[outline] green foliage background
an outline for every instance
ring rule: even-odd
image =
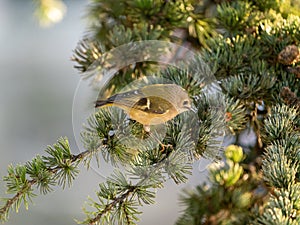
[[[91,158],[101,157],[114,164],[127,165],[126,172],[117,170],[103,183],[98,185],[97,200],[89,199],[89,206],[85,207],[86,219],[81,223],[88,224],[137,224],[140,206],[147,204],[154,204],[155,190],[162,188],[166,179],[171,178],[176,183],[186,182],[192,163],[200,157],[211,157],[211,151],[220,152],[220,149],[210,149],[208,145],[212,139],[210,130],[220,128],[224,125],[228,135],[238,136],[244,129],[251,129],[256,133],[257,142],[246,155],[238,142],[225,148],[222,163],[212,165],[209,170],[210,182],[183,192],[182,202],[185,209],[178,219],[177,224],[300,224],[300,198],[299,173],[300,151],[300,118],[299,114],[300,102],[300,52],[300,3],[296,1],[273,0],[255,1],[199,1],[187,0],[173,1],[151,0],[129,0],[125,1],[93,0],[89,5],[86,15],[89,21],[86,35],[75,48],[73,59],[79,72],[85,74],[89,72],[90,66],[106,52],[123,44],[143,40],[164,40],[187,46],[198,52],[201,57],[209,66],[220,85],[225,98],[225,115],[221,115],[206,106],[218,100],[201,93],[199,82],[189,83],[195,72],[189,67],[186,72],[173,69],[161,70],[155,63],[143,62],[121,69],[110,83],[106,94],[111,94],[120,90],[124,82],[128,83],[146,75],[150,70],[183,86],[194,99],[200,120],[196,141],[189,129],[183,129],[190,115],[182,114],[167,124],[167,135],[162,144],[152,149],[144,149],[140,146],[130,150],[120,142],[117,137],[111,134],[112,118],[122,120],[127,117],[122,111],[102,109],[88,119],[88,125],[82,133],[82,140],[87,150],[77,155],[72,155],[67,138],[61,138],[52,147],[48,147],[44,156],[38,156],[23,165],[9,166],[8,173],[4,178],[10,197],[6,198],[0,212],[1,220],[6,220],[11,209],[18,210],[23,202],[27,208],[29,202],[36,194],[35,189],[46,195],[55,186],[71,186],[78,173],[78,165],[83,162],[88,168]],[[144,137],[142,126],[134,121],[128,121],[135,135]],[[119,129],[126,129],[127,124],[121,124]],[[97,65],[103,67],[107,61],[103,61]]]

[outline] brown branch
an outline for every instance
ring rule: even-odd
[[[12,206],[14,204],[18,201],[21,196],[25,193],[27,189],[31,188],[33,185],[37,183],[37,180],[29,180],[27,185],[22,188],[22,190],[18,191],[13,197],[7,200],[5,205],[0,209],[0,214],[1,216],[7,214],[9,210]]]

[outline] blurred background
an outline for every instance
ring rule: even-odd
[[[70,59],[72,55],[72,51],[84,33],[86,21],[83,19],[88,1],[78,0],[64,1],[67,11],[65,16],[61,22],[46,28],[41,27],[34,15],[35,7],[32,0],[0,0],[0,7],[0,104],[0,177],[6,176],[7,165],[12,164],[24,163],[38,154],[43,155],[46,147],[56,142],[59,137],[65,136],[69,138],[72,151],[76,155],[79,150],[75,143],[72,125],[72,102],[80,77],[77,71],[73,68],[74,64]],[[67,225],[76,223],[74,219],[83,219],[82,207],[88,196],[94,197],[99,183],[105,180],[92,170],[86,171],[85,167],[81,167],[81,172],[71,188],[62,189],[57,188],[47,195],[38,195],[29,206],[29,211],[22,206],[19,213],[11,212],[9,221],[5,224],[10,225],[49,224]],[[179,197],[183,188],[190,188],[206,180],[206,170],[207,160],[202,160],[194,164],[194,170],[188,184],[178,186],[171,181],[166,182],[166,187],[157,193],[157,204],[150,206],[143,207],[143,213],[139,224],[143,225],[158,224],[170,225],[174,223],[180,212]],[[0,184],[0,197],[5,197],[5,184],[1,178]]]

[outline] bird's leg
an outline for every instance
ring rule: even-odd
[[[150,133],[150,125],[143,125],[143,127],[146,132],[146,133]]]
[[[145,132],[149,134],[149,136],[150,136],[156,140],[162,148],[160,151],[161,153],[165,151],[165,148],[169,148],[169,146],[172,150],[173,146],[171,144],[167,144],[167,145],[162,143],[153,133],[151,133],[150,129],[150,125],[143,125]]]
[[[162,154],[165,150],[165,148],[171,148],[173,151],[173,145],[169,144],[164,144],[160,142],[160,144],[162,147],[162,149],[160,151]]]

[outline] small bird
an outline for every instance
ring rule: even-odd
[[[135,120],[140,123],[143,124],[145,131],[150,132],[150,125],[155,125],[164,123],[172,119],[176,116],[181,113],[189,110],[193,110],[191,100],[188,95],[186,91],[181,87],[175,84],[155,84],[142,87],[138,89],[116,94],[104,100],[97,100],[94,107],[116,106],[124,110],[129,115],[131,119]]]

